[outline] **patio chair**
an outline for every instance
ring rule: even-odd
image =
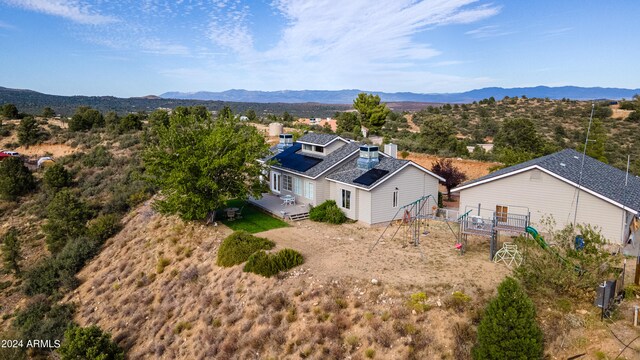
[[[242,213],[243,210],[246,205],[245,203],[239,210],[235,212],[235,218],[237,219],[241,219],[243,218]]]
[[[235,220],[235,216],[236,214],[234,210],[227,210],[226,212],[227,218],[229,221],[233,221]]]

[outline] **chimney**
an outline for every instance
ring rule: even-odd
[[[378,153],[378,146],[370,145],[364,145],[360,147],[359,157],[357,161],[357,168],[364,170],[369,170],[376,166],[379,162]]]
[[[291,134],[280,134],[279,137],[279,143],[277,144],[277,148],[278,152],[281,152],[290,147],[293,145],[293,135]]]
[[[397,158],[397,145],[392,143],[390,143],[384,145],[384,153],[392,157],[393,158]]]

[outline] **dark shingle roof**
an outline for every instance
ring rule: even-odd
[[[379,163],[373,168],[376,169],[388,171],[386,175],[382,176],[378,180],[367,186],[355,182],[353,181],[368,171],[366,170],[358,169],[356,165],[357,161],[357,158],[348,161],[340,167],[340,169],[326,177],[328,179],[337,181],[366,189],[370,189],[378,184],[385,179],[391,176],[396,171],[409,162],[408,160],[402,160],[389,157],[379,156]]]
[[[273,167],[283,169],[293,173],[306,175],[315,178],[348,157],[359,149],[359,144],[357,143],[351,142],[344,145],[325,156],[314,156],[311,154],[305,154],[305,156],[317,158],[317,159],[322,160],[316,165],[303,172],[292,169],[278,164],[274,164]],[[300,145],[296,143],[294,146],[299,147]],[[299,149],[297,153],[301,153]],[[270,158],[276,158],[274,156]],[[269,158],[264,159],[268,160]]]
[[[581,181],[580,177],[580,169],[583,154],[569,148],[561,151],[496,171],[480,178],[465,183],[459,186],[460,188],[533,166],[538,166],[576,184],[580,183],[582,187],[639,212],[640,210],[640,178],[629,173],[627,186],[625,190],[625,172],[585,155]]]
[[[339,136],[332,134],[311,133],[307,133],[297,141],[316,145],[324,146],[336,139],[340,137]]]

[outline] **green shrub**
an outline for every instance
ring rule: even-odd
[[[0,162],[0,199],[3,199],[13,201],[19,197],[27,194],[36,188],[36,182],[31,172],[28,168],[24,166],[22,159],[18,157],[9,157]]]
[[[272,255],[268,254],[265,251],[261,250],[252,254],[247,261],[243,269],[246,272],[250,272],[267,277],[270,277],[277,274],[279,270],[277,266],[273,260]]]
[[[65,189],[58,192],[54,197],[47,207],[48,222],[42,227],[47,236],[46,241],[49,251],[54,254],[60,251],[64,246],[68,240],[79,236],[86,232],[85,222],[91,217],[85,204],[81,201],[70,191]]]
[[[244,266],[243,271],[250,272],[267,277],[270,277],[275,275],[282,271],[286,271],[296,266],[300,265],[305,262],[303,256],[294,250],[290,249],[284,249],[274,254],[269,254],[262,250],[258,251],[251,255]]]
[[[75,113],[72,117],[68,124],[69,131],[81,131],[88,130],[94,128],[103,127],[105,124],[105,120],[102,114],[98,110],[85,106],[81,106],[77,108]]]
[[[78,284],[75,274],[83,268],[86,263],[98,253],[104,240],[99,237],[82,236],[71,240],[55,255],[42,261],[31,270],[25,274],[25,286],[24,290],[27,295],[42,294],[52,295],[61,287],[68,289],[76,288]]]
[[[277,252],[274,257],[274,261],[281,270],[282,271],[286,271],[292,268],[300,265],[304,263],[304,257],[299,253],[292,249],[286,248]]]
[[[411,295],[407,305],[418,313],[428,311],[431,307],[427,302],[429,297],[423,292],[418,292]]]
[[[60,348],[57,350],[60,355],[62,360],[81,359],[120,360],[125,358],[123,350],[118,345],[111,341],[109,333],[103,331],[98,327],[94,325],[86,328],[74,326],[66,330],[64,334],[64,340]]]
[[[100,145],[93,148],[93,150],[83,156],[82,164],[87,167],[105,167],[109,165],[112,160],[112,154],[108,151],[106,147]]]
[[[640,111],[638,110],[636,110],[632,112],[627,116],[627,121],[634,122],[640,122]]]
[[[598,231],[589,225],[585,226],[578,225],[578,229],[584,240],[585,246],[583,250],[577,251],[574,244],[575,234],[574,230],[570,225],[554,233],[552,237],[557,246],[546,250],[541,249],[535,240],[525,237],[516,238],[518,249],[527,260],[522,265],[515,269],[515,276],[530,295],[536,293],[546,295],[554,294],[559,292],[575,298],[581,298],[586,301],[591,299],[593,289],[605,278],[615,275],[615,265],[621,258],[611,255],[606,246],[608,242]]]
[[[640,296],[640,286],[632,284],[625,286],[624,291],[624,298],[627,300],[634,300],[637,298],[636,297]]]
[[[171,264],[171,260],[167,258],[163,257],[159,257],[158,262],[156,268],[157,273],[159,274],[163,273],[165,268],[169,265]]]
[[[63,188],[71,186],[72,178],[71,174],[66,170],[62,164],[57,163],[47,168],[43,176],[43,182],[47,190],[55,192]]]
[[[94,239],[101,244],[106,240],[114,235],[119,232],[122,227],[120,220],[120,216],[113,214],[109,214],[105,215],[101,215],[94,219],[89,222],[87,228],[87,234],[90,238]]]
[[[248,260],[250,256],[259,250],[267,250],[272,249],[275,245],[275,243],[267,239],[254,236],[244,231],[236,231],[223,240],[218,251],[217,258],[217,265],[219,266],[228,267],[242,263]]]
[[[37,294],[45,294],[49,295],[54,293],[58,288],[60,284],[60,271],[58,262],[53,258],[48,258],[43,260],[25,274],[24,291],[26,294],[31,296]]]
[[[370,348],[369,348],[365,350],[365,355],[366,357],[371,359],[375,357],[376,351],[374,349]]]
[[[478,343],[472,352],[474,359],[543,359],[543,335],[537,324],[535,306],[514,278],[508,277],[498,286],[498,296],[489,303],[484,316],[478,328]]]
[[[13,325],[20,333],[24,341],[36,339],[55,341],[53,340],[62,340],[65,331],[72,323],[74,311],[74,306],[69,304],[56,305],[52,303],[44,297],[37,297],[23,310],[16,313],[13,323]]]
[[[332,223],[333,224],[341,224],[345,222],[347,218],[343,212],[338,207],[334,200],[328,200],[316,207],[312,207],[309,213],[309,217],[312,221]]]
[[[18,234],[16,229],[12,227],[8,231],[4,236],[1,243],[3,263],[5,271],[13,271],[16,275],[20,274],[20,270],[19,261],[23,259],[21,254],[20,247],[20,243],[18,238]]]
[[[463,292],[459,291],[454,291],[451,296],[445,300],[445,304],[447,308],[450,308],[460,312],[464,311],[466,307],[471,301],[471,297]]]
[[[37,143],[38,141],[44,137],[40,127],[36,121],[32,116],[28,116],[21,119],[18,129],[18,140],[21,145],[26,146],[33,145]]]

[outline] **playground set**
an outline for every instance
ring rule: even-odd
[[[481,236],[490,238],[490,260],[504,262],[508,265],[519,265],[522,261],[522,256],[518,253],[515,245],[508,243],[503,244],[502,248],[498,249],[498,240],[500,233],[517,234],[526,233],[528,228],[535,230],[529,226],[530,216],[529,209],[525,207],[511,206],[498,206],[496,210],[483,209],[479,203],[477,207],[467,207],[463,213],[453,209],[439,208],[437,200],[431,195],[427,195],[399,208],[394,216],[395,221],[389,223],[375,243],[370,247],[369,252],[379,243],[389,229],[396,228],[390,239],[395,238],[398,234],[415,246],[419,246],[421,236],[428,235],[429,221],[442,221],[446,223],[456,240],[455,247],[462,255],[466,250],[469,235]],[[518,212],[511,212],[516,208]]]
[[[568,267],[572,267],[577,273],[581,274],[585,271],[565,258],[546,242],[536,229],[530,225],[530,213],[528,208],[508,205],[497,206],[495,210],[483,209],[480,203],[477,207],[467,207],[462,215],[454,209],[439,208],[437,200],[431,195],[427,195],[399,208],[394,216],[394,220],[389,223],[374,244],[369,249],[370,253],[381,240],[390,228],[396,227],[390,239],[395,238],[398,234],[415,246],[419,246],[421,237],[429,234],[429,221],[444,221],[456,239],[455,248],[463,255],[466,249],[468,236],[473,235],[490,238],[490,261],[501,262],[509,266],[518,266],[525,260],[515,244],[506,241],[498,250],[498,240],[500,233],[515,234],[529,234],[542,249],[551,253],[563,264]],[[605,281],[597,290],[597,294],[594,304],[602,309],[603,318],[608,315],[614,304],[622,299],[624,284],[625,267],[618,269],[616,279]],[[575,250],[581,250],[585,247],[584,239],[578,234],[575,238]],[[519,212],[512,212],[515,208]]]

